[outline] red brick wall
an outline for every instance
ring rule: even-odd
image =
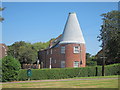
[[[80,61],[78,62],[82,61],[82,65],[81,66],[79,62],[79,67],[85,67],[86,65],[86,56],[84,55],[86,55],[85,51],[86,53],[85,49],[85,45],[83,44],[64,44],[66,45],[62,45],[60,46],[65,46],[66,48],[66,49],[65,53],[66,51],[65,55],[66,67],[75,67],[73,65],[75,60],[76,61]],[[74,53],[74,46],[80,46],[82,51],[79,53]]]
[[[80,59],[82,62],[81,66],[80,63],[79,64],[79,67],[85,67],[86,65],[86,52],[85,45],[83,44],[63,44],[58,47],[52,48],[52,55],[51,53],[51,49],[45,50],[39,52],[39,58],[41,61],[42,63],[43,61],[43,67],[45,68],[49,68],[50,64],[50,57],[51,59],[51,67],[54,68],[61,68],[61,61],[65,61],[65,67],[74,67],[73,65],[74,61],[78,61],[80,62]],[[74,46],[80,46],[82,51],[79,53],[75,53],[73,52]],[[65,46],[65,54],[61,54],[61,46]],[[49,53],[50,54],[47,54],[47,50]]]

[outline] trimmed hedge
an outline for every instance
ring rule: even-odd
[[[31,80],[41,80],[45,79],[43,80],[48,79],[61,79],[68,78],[79,77],[83,77],[98,76],[102,76],[102,66],[92,66],[88,67],[74,68],[61,68],[45,69],[32,69],[32,73]],[[114,65],[109,65],[105,66],[105,74],[106,76],[111,75],[119,75],[120,73],[120,69],[119,71],[120,65],[120,64],[112,64]],[[23,69],[21,70],[20,70],[18,78],[18,80],[27,80],[27,70]]]

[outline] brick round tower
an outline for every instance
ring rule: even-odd
[[[65,57],[64,61],[65,67],[85,67],[86,65],[86,54],[85,41],[83,37],[81,28],[80,27],[79,23],[77,19],[76,13],[69,13],[69,15],[64,29],[59,45],[60,43],[60,48],[63,49],[64,55],[64,59]],[[61,56],[63,55],[62,53]]]
[[[62,34],[54,40],[52,41],[50,41],[50,45],[47,49],[40,51],[39,52],[39,58],[40,62],[44,68],[57,68],[74,67],[85,67],[86,65],[86,56],[85,43],[79,23],[77,19],[76,13],[69,13],[69,14],[64,30]]]

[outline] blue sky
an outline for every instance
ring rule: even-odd
[[[45,42],[51,39],[56,37],[62,33],[68,16],[69,11],[70,12],[76,12],[80,25],[81,26],[85,41],[86,41],[86,46],[87,52],[88,52],[94,55],[100,50],[100,42],[98,42],[97,36],[99,35],[100,31],[100,27],[102,23],[102,17],[100,16],[102,13],[106,13],[113,10],[117,10],[118,8],[118,3],[116,2],[74,2],[76,3],[70,2],[63,3],[47,2],[44,3],[40,2],[20,2],[16,3],[10,2],[4,2],[2,6],[7,8],[3,11],[3,16],[5,19],[5,20],[2,25],[2,37],[3,41],[2,42],[8,45],[10,45],[17,41],[24,41],[33,43],[38,42]]]

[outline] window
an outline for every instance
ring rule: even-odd
[[[79,61],[74,61],[74,67],[79,67]]]
[[[52,53],[52,48],[51,50],[51,55]]]
[[[56,63],[56,60],[54,60],[54,63]]]
[[[65,61],[61,61],[61,68],[64,68],[65,66]]]
[[[79,46],[75,46],[74,49],[74,53],[79,53],[80,51],[80,50]]]
[[[47,50],[47,56],[49,54],[49,50]]]
[[[65,53],[65,46],[62,46],[61,49],[61,53]]]

